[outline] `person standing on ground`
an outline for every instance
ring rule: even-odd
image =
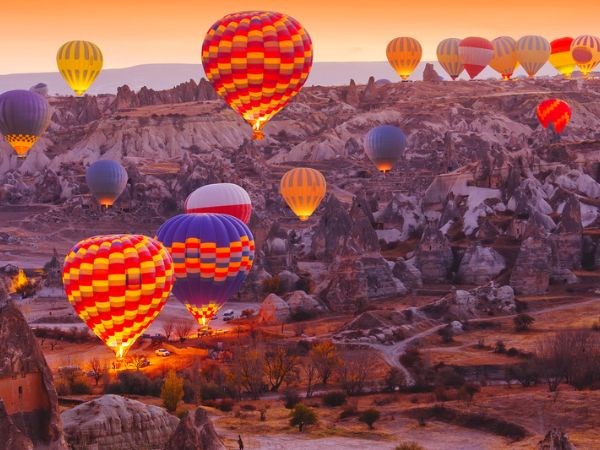
[[[240,435],[238,435],[238,440],[239,450],[244,450],[244,445],[242,439]]]

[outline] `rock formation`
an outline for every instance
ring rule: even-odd
[[[260,321],[269,324],[284,323],[288,321],[291,314],[290,305],[278,295],[271,293],[265,298],[261,304],[258,314]]]
[[[436,224],[431,221],[424,231],[416,252],[416,265],[419,269],[422,275],[423,282],[430,283],[442,283],[448,281],[449,272],[453,264],[453,254],[449,242],[442,232],[438,229]]]
[[[0,397],[4,402],[1,422],[8,427],[6,432],[23,443],[25,438],[15,431],[14,426],[37,448],[46,448],[50,450],[62,450],[67,448],[63,435],[61,419],[58,412],[58,398],[53,383],[51,371],[47,365],[42,352],[30,328],[18,308],[7,299],[4,287],[0,285]]]
[[[423,81],[432,82],[438,82],[443,80],[443,79],[435,70],[433,64],[429,63],[426,63],[423,73]]]
[[[174,433],[173,433],[164,447],[164,450],[225,450],[226,447],[218,436],[205,410],[201,408],[197,408],[196,410],[188,412],[186,416],[181,420]]]
[[[574,194],[570,194],[567,199],[561,215],[559,225],[550,237],[550,241],[553,257],[553,270],[552,277],[553,281],[564,282],[571,284],[577,281],[577,277],[571,271],[581,269],[583,250],[581,214],[580,203]]]
[[[9,415],[8,415],[1,397],[0,400],[0,449],[7,450],[33,450],[34,448],[33,443],[30,438],[17,427]]]
[[[97,399],[86,402],[62,413],[65,436],[70,446],[82,450],[110,449],[119,450],[136,450],[143,448],[150,450],[161,450],[177,427],[179,420],[164,409],[156,406],[147,405],[138,401],[129,399],[116,395],[105,395]]]
[[[360,103],[359,93],[355,82],[352,78],[348,87],[345,93],[344,100],[347,103],[352,106],[358,107]]]
[[[457,276],[460,281],[466,284],[474,284],[479,285],[487,283],[496,277],[507,267],[504,258],[497,251],[490,247],[484,247],[479,245],[475,245],[468,248],[463,257],[460,263]]]
[[[289,307],[290,311],[292,315],[296,314],[300,312],[305,312],[310,314],[314,314],[320,311],[323,311],[324,309],[320,303],[312,296],[303,291],[295,291],[286,295],[284,298]]]

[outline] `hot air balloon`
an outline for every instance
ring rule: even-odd
[[[387,60],[403,81],[407,81],[410,76],[420,62],[422,55],[422,49],[420,43],[415,39],[411,37],[398,37],[389,42],[386,49]]]
[[[128,178],[127,172],[123,166],[114,160],[98,160],[90,165],[86,172],[86,182],[92,194],[101,206],[107,208],[112,205],[125,189],[127,184]]]
[[[540,70],[549,59],[551,52],[550,44],[544,37],[540,36],[529,35],[521,37],[517,42],[517,57],[519,62],[523,67],[531,79]]]
[[[75,245],[65,259],[63,270],[63,283],[69,301],[78,315],[86,324],[107,346],[113,350],[118,358],[122,358],[137,339],[149,326],[165,305],[174,280],[173,274],[174,266],[168,251],[157,241],[142,235],[109,235],[86,238]]]
[[[589,74],[600,62],[600,38],[589,35],[582,35],[574,39],[571,45],[571,52],[572,56],[584,77],[587,78]]]
[[[91,42],[82,40],[68,41],[60,47],[57,53],[57,65],[60,72],[63,77],[77,96],[83,95],[92,84],[102,69],[103,61],[103,56],[98,46]]]
[[[280,182],[280,192],[282,196],[287,204],[301,221],[306,221],[315,211],[324,197],[326,192],[326,181],[324,176],[317,170],[310,168],[295,168],[286,172],[283,176]]]
[[[185,202],[185,209],[186,213],[208,213],[229,214],[239,219],[247,224],[250,220],[252,209],[251,200],[247,192],[241,187],[235,184],[229,183],[217,183],[203,186],[197,189],[188,196]]]
[[[486,39],[479,37],[468,37],[460,41],[459,48],[459,53],[462,63],[470,78],[473,79],[490,63],[494,52],[492,44]]]
[[[365,151],[367,155],[375,165],[380,172],[385,173],[390,171],[400,158],[406,146],[406,137],[402,131],[397,127],[389,125],[383,125],[374,128],[369,131],[365,138]]]
[[[553,98],[542,101],[538,106],[536,110],[537,117],[544,128],[547,128],[551,125],[558,135],[562,132],[570,120],[572,113],[570,106],[565,101]]]
[[[50,123],[51,117],[50,107],[46,98],[35,92],[24,90],[11,90],[0,95],[0,131],[4,136],[5,140],[13,147],[19,158],[25,158],[26,154],[44,132]]]
[[[443,68],[450,76],[454,80],[459,77],[459,76],[464,69],[459,53],[459,49],[460,39],[456,38],[449,38],[440,42],[437,48],[437,55],[438,61]]]
[[[566,78],[570,78],[577,64],[571,53],[571,45],[574,39],[570,37],[565,37],[554,40],[550,43],[551,47],[551,54],[549,58],[550,64],[562,75]]]
[[[513,38],[506,36],[502,36],[491,41],[494,50],[493,57],[489,64],[491,68],[501,74],[503,80],[509,80],[511,77],[518,64],[516,49],[517,43]]]
[[[215,23],[207,33],[202,46],[202,62],[207,77],[217,92],[228,104],[237,113],[253,127],[253,139],[262,139],[264,135],[262,129],[271,118],[285,107],[304,85],[312,66],[312,44],[308,33],[294,18],[277,12],[250,11],[236,13],[227,15]]]
[[[226,300],[238,291],[252,266],[254,257],[254,239],[248,227],[241,220],[226,214],[195,213],[178,215],[166,221],[157,232],[157,239],[161,241],[171,254],[174,262],[175,278],[173,293],[188,309],[194,316],[200,325],[204,326],[210,318],[210,312],[216,313]]]

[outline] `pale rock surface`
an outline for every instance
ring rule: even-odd
[[[284,323],[289,320],[291,313],[290,305],[278,295],[271,293],[265,298],[261,304],[258,315],[261,322],[270,323]]]
[[[460,281],[467,284],[474,284],[479,285],[487,283],[499,275],[506,267],[506,263],[504,258],[497,251],[490,247],[484,247],[479,245],[475,245],[468,248],[460,263],[457,275]]]
[[[187,414],[180,422],[175,431],[171,436],[165,446],[163,450],[225,450],[226,448],[217,434],[213,425],[206,411],[202,408],[197,408],[196,410],[190,411]]]

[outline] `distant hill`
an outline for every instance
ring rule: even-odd
[[[103,70],[88,93],[95,94],[114,94],[119,86],[126,84],[136,90],[144,86],[157,90],[168,89],[179,83],[192,79],[197,81],[205,75],[201,64],[149,64],[124,68]],[[307,85],[313,85],[332,86],[348,84],[351,78],[360,84],[366,83],[370,75],[380,79],[384,78],[396,82],[400,79],[386,61],[377,61],[375,62],[318,62],[314,64]],[[40,82],[48,85],[50,95],[71,95],[70,90],[58,72],[49,72],[45,73],[32,73],[0,75],[0,92],[13,89],[26,89]],[[540,76],[553,76],[557,73],[548,63],[540,72]],[[423,61],[410,79],[420,80],[425,66]],[[482,74],[481,78],[498,78],[497,73],[488,67]],[[435,69],[441,75],[448,78],[442,68],[435,62]],[[519,68],[516,73],[519,77],[524,75],[523,69]]]

